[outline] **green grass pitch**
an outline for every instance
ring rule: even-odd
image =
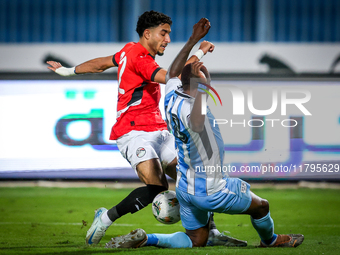
[[[248,247],[242,248],[211,247],[187,249],[163,249],[152,247],[145,247],[138,249],[123,249],[113,250],[104,248],[105,244],[111,237],[124,234],[136,228],[143,228],[148,233],[170,233],[183,230],[180,222],[173,225],[164,225],[156,221],[153,217],[150,206],[137,213],[123,217],[114,223],[109,229],[99,245],[95,247],[86,247],[85,242],[85,235],[93,219],[95,209],[102,206],[109,208],[127,195],[132,190],[126,189],[117,190],[104,188],[53,188],[32,187],[28,188],[0,188],[0,254],[101,254],[105,253],[132,254],[244,254],[340,254],[340,191],[323,189],[289,189],[285,190],[269,189],[253,189],[255,193],[269,201],[271,213],[274,220],[276,233],[301,233],[305,235],[305,242],[297,248],[280,248],[266,249],[256,248],[259,242],[257,234],[251,225],[249,216],[243,215],[227,215],[215,214],[215,220],[219,230],[229,230],[232,236],[248,241]]]

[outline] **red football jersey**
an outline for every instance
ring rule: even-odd
[[[112,128],[110,138],[111,140],[115,140],[121,136],[133,130],[150,132],[160,130],[166,130],[167,126],[161,115],[159,107],[159,101],[161,96],[159,83],[153,81],[156,74],[161,68],[159,66],[155,61],[154,57],[139,43],[130,42],[124,46],[122,50],[115,54],[113,58],[113,62],[118,68],[118,81],[119,85],[117,109],[117,120]]]

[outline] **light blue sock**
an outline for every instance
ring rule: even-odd
[[[167,234],[147,234],[148,238],[147,242],[144,246],[155,246],[165,248],[192,248],[192,242],[190,238],[183,232],[175,232],[177,233]]]
[[[274,224],[273,220],[270,216],[270,212],[269,211],[267,215],[260,219],[253,219],[251,216],[251,221],[253,226],[256,230],[260,237],[263,243],[270,244],[276,239],[276,235],[274,233]]]

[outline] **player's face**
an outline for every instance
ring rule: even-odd
[[[154,28],[150,29],[151,34],[150,39],[150,46],[154,52],[154,54],[163,55],[166,47],[171,40],[170,41],[170,36],[171,28],[169,24],[160,24],[159,26]]]

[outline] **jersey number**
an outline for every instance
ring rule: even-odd
[[[188,138],[186,134],[180,131],[180,123],[178,118],[177,115],[173,114],[171,114],[173,123],[174,123],[173,128],[174,136],[180,139],[183,143],[187,143],[188,142]]]
[[[121,79],[123,74],[124,73],[127,61],[127,59],[125,55],[125,52],[122,52],[121,57],[121,61],[120,59],[119,65],[121,65],[121,67],[119,73],[118,81],[119,85],[119,93],[121,94],[125,94],[125,90],[121,88],[120,87],[121,83]]]

